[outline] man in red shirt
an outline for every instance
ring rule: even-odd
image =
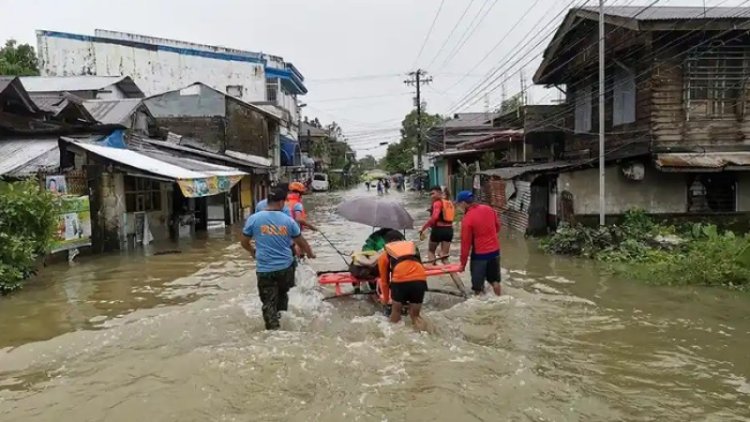
[[[455,213],[453,203],[448,199],[444,197],[443,190],[438,185],[431,189],[432,208],[431,206],[431,217],[420,230],[420,239],[423,239],[423,233],[429,228],[431,228],[429,243],[428,262],[434,262],[436,257],[436,250],[440,245],[440,257],[445,259],[449,256],[451,243],[453,239],[453,222]]]
[[[471,251],[471,258],[470,269],[472,285],[472,290],[478,295],[484,292],[484,282],[488,282],[497,296],[501,295],[500,245],[499,240],[500,222],[494,209],[486,205],[474,203],[474,197],[471,191],[461,191],[457,196],[457,205],[465,212],[461,225],[461,244],[460,271],[464,272]]]

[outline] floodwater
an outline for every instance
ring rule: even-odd
[[[283,317],[281,332],[264,332],[252,263],[237,242],[237,233],[218,231],[181,248],[182,254],[144,256],[142,252],[116,256],[83,257],[76,265],[56,264],[47,268],[20,293],[0,299],[0,421],[489,421],[666,420],[750,421],[750,295],[704,288],[661,288],[608,276],[590,262],[540,255],[533,242],[503,234],[504,296],[459,301],[449,296],[431,295],[424,314],[431,324],[431,333],[416,333],[407,325],[390,326],[365,299],[321,300],[332,292],[316,288],[315,271],[343,268],[343,262],[319,235],[310,235],[319,258],[303,265],[291,297],[290,312]],[[344,252],[359,248],[370,229],[339,220],[333,210],[342,197],[368,194],[360,190],[308,197],[311,217]],[[391,199],[404,200],[421,223],[426,216],[427,200],[391,192]],[[156,245],[147,252],[176,246]]]

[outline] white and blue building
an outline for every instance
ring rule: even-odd
[[[293,167],[301,165],[298,139],[299,113],[298,97],[307,93],[303,75],[294,65],[277,56],[261,53],[105,30],[96,30],[93,36],[54,31],[38,30],[37,37],[41,76],[70,76],[93,75],[103,76],[126,75],[131,77],[147,97],[177,89],[199,82],[238,98],[242,101],[260,106],[281,117],[282,123],[280,127],[277,146],[270,155],[277,167]]]

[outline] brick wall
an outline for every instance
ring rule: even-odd
[[[262,114],[236,101],[228,99],[226,108],[227,116],[226,141],[226,148],[235,151],[257,155],[263,157],[269,157],[270,140],[269,123],[266,117]]]
[[[225,132],[224,127],[224,121],[223,117],[213,116],[211,117],[168,117],[158,118],[157,122],[159,126],[172,132],[186,137],[195,139],[215,150],[222,152],[225,148],[224,136]]]

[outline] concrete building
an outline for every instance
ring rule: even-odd
[[[117,75],[130,75],[148,96],[184,87],[195,82],[202,82],[215,89],[250,103],[264,103],[278,108],[282,112],[284,124],[281,129],[281,141],[298,141],[299,108],[296,96],[307,93],[302,75],[292,63],[286,62],[280,57],[267,54],[126,33],[102,30],[96,30],[95,36],[40,30],[37,34],[38,50],[40,58],[40,70],[43,76],[96,75],[104,76]]]

